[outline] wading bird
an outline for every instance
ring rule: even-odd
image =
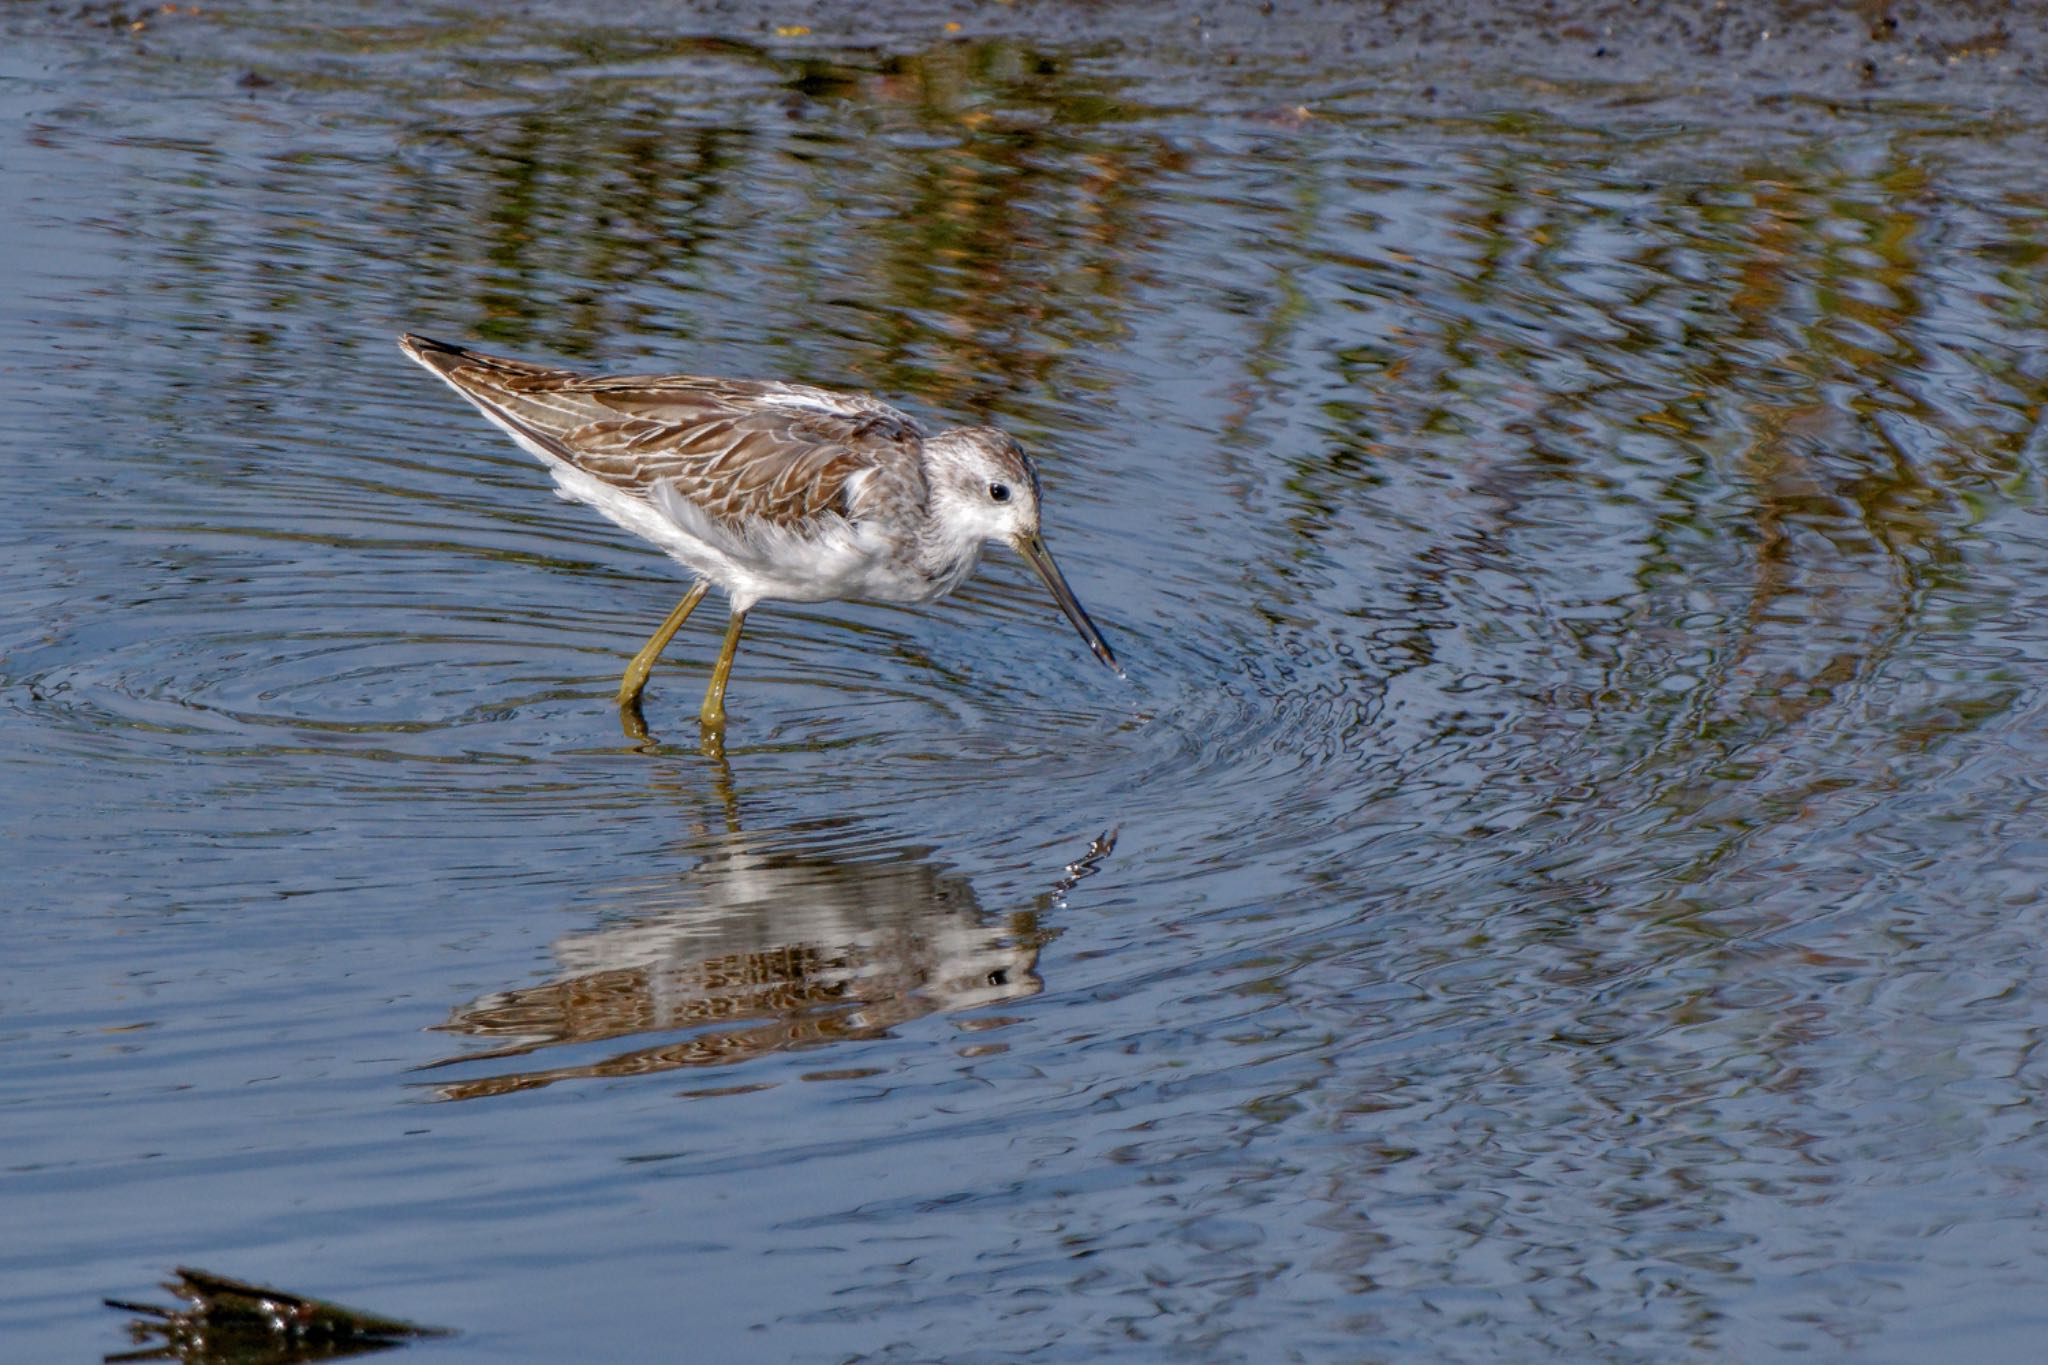
[[[1071,591],[1040,535],[1041,486],[1036,470],[1011,437],[992,427],[957,427],[932,434],[910,417],[873,397],[788,383],[677,375],[593,376],[490,355],[406,333],[399,342],[408,356],[441,378],[549,468],[563,497],[584,503],[665,551],[693,574],[696,581],[625,670],[617,698],[629,733],[639,732],[638,703],[655,661],[713,583],[725,590],[731,617],[698,717],[705,728],[723,727],[727,684],[746,615],[761,601],[811,602],[859,598],[923,603],[947,595],[971,574],[986,543],[1008,543],[1028,562],[1098,659],[1122,674],[1106,642]]]

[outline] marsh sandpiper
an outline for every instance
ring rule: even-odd
[[[789,383],[677,375],[595,376],[504,358],[406,333],[399,344],[549,468],[563,497],[584,503],[665,551],[694,575],[694,584],[626,668],[617,698],[628,734],[642,734],[638,701],[658,656],[714,583],[730,602],[730,622],[698,716],[708,730],[724,727],[724,695],[745,617],[761,601],[811,602],[858,598],[921,603],[941,598],[970,576],[986,543],[1008,543],[1028,562],[1098,659],[1121,674],[1113,655],[1046,549],[1040,533],[1041,486],[1037,471],[1010,435],[992,427],[957,427],[931,434],[916,420],[870,396]]]

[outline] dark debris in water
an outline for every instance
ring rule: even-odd
[[[447,1329],[425,1326],[188,1267],[177,1267],[161,1287],[190,1306],[175,1308],[111,1299],[103,1300],[107,1306],[136,1315],[127,1328],[141,1349],[108,1356],[107,1361],[178,1361],[193,1365],[296,1365],[300,1362],[340,1360],[392,1349],[411,1339],[452,1335]]]

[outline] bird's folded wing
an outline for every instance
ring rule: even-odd
[[[618,489],[651,500],[657,487],[669,489],[716,522],[743,533],[750,523],[792,529],[825,516],[858,516],[858,493],[879,473],[892,485],[921,481],[916,452],[925,432],[912,418],[872,398],[789,384],[682,376],[585,376],[463,351],[434,358],[444,378],[486,412],[548,454]]]

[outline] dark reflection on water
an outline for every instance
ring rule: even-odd
[[[1574,89],[1543,115],[1526,89],[1365,83],[1340,50],[1185,67],[1133,47],[916,30],[872,46],[583,9],[314,12],[283,6],[151,18],[140,37],[33,7],[0,11],[0,227],[16,292],[0,308],[0,377],[14,513],[0,522],[0,839],[12,894],[0,930],[0,1338],[26,1359],[109,1348],[95,1304],[182,1262],[308,1285],[465,1333],[426,1350],[484,1360],[639,1357],[682,1339],[709,1359],[1054,1358],[2029,1358],[2048,1259],[2039,1211],[2043,706],[2048,213],[2041,128],[1936,106],[1740,107],[1710,120]],[[675,600],[675,578],[415,374],[390,343],[400,326],[603,367],[779,375],[877,390],[936,417],[999,420],[1042,457],[1061,562],[1132,670],[1126,686],[1091,661],[1014,562],[932,608],[768,608],[754,617],[734,690],[731,764],[619,737],[611,699],[622,663]],[[688,731],[716,628],[681,635],[646,696],[655,735]]]

